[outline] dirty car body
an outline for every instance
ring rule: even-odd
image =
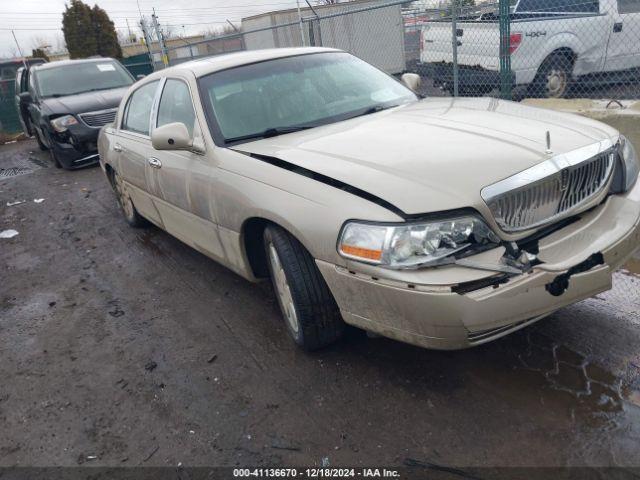
[[[118,193],[128,219],[137,214],[253,282],[270,274],[293,339],[306,348],[299,331],[311,337],[337,325],[326,320],[332,307],[346,324],[427,348],[458,349],[478,345],[517,330],[565,306],[611,288],[611,275],[640,244],[640,192],[637,157],[632,145],[614,129],[594,120],[489,98],[467,99],[420,99],[400,83],[343,52],[329,49],[282,49],[240,53],[186,63],[152,75],[129,90],[120,107],[115,125],[104,128],[99,141],[101,164]],[[319,347],[340,336],[332,332],[311,345]],[[173,114],[162,105],[177,104]]]

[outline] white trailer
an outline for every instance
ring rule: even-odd
[[[396,74],[405,72],[404,27],[400,4],[381,6],[385,3],[380,0],[362,0],[351,2],[319,6],[301,8],[301,14],[304,20],[301,34],[297,9],[282,10],[262,14],[242,19],[242,29],[246,50],[257,49],[303,46],[303,37],[305,46],[321,46],[341,49],[353,54],[390,74]],[[283,24],[287,26],[276,27]]]

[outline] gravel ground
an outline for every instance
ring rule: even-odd
[[[122,219],[111,190],[98,167],[72,172],[54,169],[32,140],[0,147],[0,169],[20,174],[0,178],[0,230],[16,229],[18,236],[0,240],[0,466],[229,465],[413,465],[426,462],[453,467],[496,466],[640,465],[640,256],[615,275],[613,290],[563,310],[529,328],[482,347],[460,352],[427,351],[392,341],[355,334],[333,347],[311,355],[299,351],[288,338],[268,284],[251,284],[156,228],[130,229]]]

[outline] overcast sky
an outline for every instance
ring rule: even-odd
[[[154,7],[161,24],[170,25],[174,33],[181,35],[189,35],[223,26],[227,18],[238,23],[242,17],[273,10],[295,7],[297,0],[139,0],[140,9],[144,15],[150,15]],[[23,53],[30,54],[32,49],[42,43],[51,45],[53,51],[62,43],[61,20],[65,5],[65,0],[0,0],[0,57],[10,57],[17,53],[16,46],[10,31],[14,30]],[[140,17],[136,0],[101,0],[84,2],[92,6],[96,3],[107,11],[119,31],[127,32],[127,20],[132,32],[139,34],[138,22]]]

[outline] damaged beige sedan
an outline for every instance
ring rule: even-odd
[[[122,102],[114,124],[103,129],[99,141],[100,163],[116,192],[127,221],[135,227],[149,221],[251,281],[270,277],[290,334],[301,347],[312,350],[339,340],[346,324],[426,348],[458,349],[481,344],[527,326],[560,308],[611,288],[612,274],[640,245],[640,200],[639,163],[633,146],[617,130],[596,121],[491,98],[420,98],[413,91],[419,80],[409,73],[400,82],[347,53],[330,49],[307,48],[241,52],[190,62],[157,72],[132,86]]]

